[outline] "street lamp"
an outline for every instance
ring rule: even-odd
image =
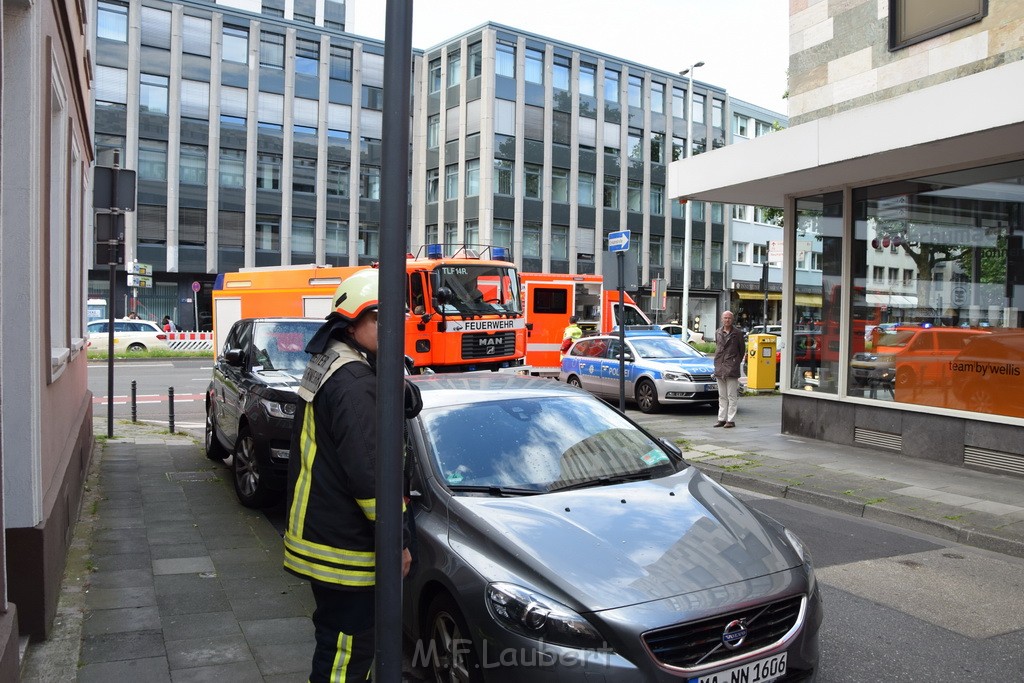
[[[683,280],[682,307],[682,324],[688,330],[690,329],[688,308],[689,304],[689,293],[691,282],[691,266],[692,214],[691,202],[687,200],[685,207],[684,249]],[[689,159],[692,155],[693,81],[693,73],[695,69],[705,65],[702,60],[679,72],[679,76],[688,76],[686,103],[686,151],[685,158]]]

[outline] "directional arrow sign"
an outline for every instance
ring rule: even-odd
[[[623,230],[625,231],[610,232],[608,238],[608,247],[610,252],[627,251],[629,250],[630,238],[630,230]]]

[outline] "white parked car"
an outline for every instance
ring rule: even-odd
[[[142,352],[154,349],[168,349],[167,335],[156,322],[137,319],[114,319],[114,352]],[[107,350],[109,343],[108,335],[109,320],[96,320],[89,323],[87,328],[90,339],[90,347],[99,350]]]
[[[676,337],[682,338],[684,328],[680,324],[672,323],[660,325],[660,328],[670,335]],[[690,343],[703,343],[705,340],[702,332],[691,330],[686,330],[687,334],[687,338],[684,340]]]

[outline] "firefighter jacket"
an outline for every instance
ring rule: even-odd
[[[335,588],[356,590],[373,588],[375,579],[374,527],[376,516],[375,481],[376,439],[376,374],[366,356],[341,341],[332,338],[324,353],[313,355],[302,381],[292,434],[288,478],[288,510],[285,537],[284,568],[296,575]],[[404,529],[405,546],[409,547],[408,529]]]

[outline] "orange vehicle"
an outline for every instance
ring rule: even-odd
[[[409,255],[407,262],[405,350],[417,368],[429,368],[436,372],[495,369],[520,365],[526,352],[526,326],[520,301],[520,279],[515,265],[505,260],[504,249],[484,247],[479,251],[465,248],[445,258],[442,245],[428,245],[416,256]],[[332,310],[331,299],[340,281],[355,271],[373,266],[336,267],[311,265],[248,268],[219,276],[213,294],[213,322],[216,353],[220,353],[225,335],[236,320],[254,317],[324,317]]]
[[[605,290],[602,276],[537,273],[521,273],[524,308],[527,326],[526,354],[525,363],[530,369],[531,374],[557,374],[560,364],[560,349],[564,330],[569,324],[569,318],[576,315],[580,328],[585,332],[610,333],[617,325],[620,318],[618,290]],[[627,326],[652,324],[628,294],[624,294],[625,322]]]

